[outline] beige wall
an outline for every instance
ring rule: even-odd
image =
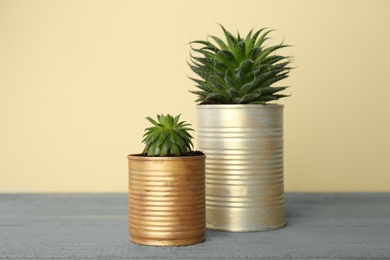
[[[181,0],[171,1],[42,1],[0,0],[0,192],[123,192],[127,190],[127,154],[140,152],[142,131],[148,124],[144,118],[159,113],[182,114],[182,118],[196,126],[195,96],[187,92],[194,86],[185,75],[192,75],[186,63],[189,51],[187,43],[192,39],[204,39],[207,33],[220,35],[219,22],[232,31],[238,30],[243,34],[252,28],[271,27],[279,30],[272,35],[279,41],[296,45],[283,53],[295,56],[295,69],[284,83],[292,86],[287,92],[293,96],[282,101],[285,106],[285,186],[287,191],[390,191],[390,82],[389,78],[390,44],[390,1],[369,0],[287,1],[185,1]]]

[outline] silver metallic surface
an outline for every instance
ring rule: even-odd
[[[283,105],[197,105],[198,149],[202,151],[207,155],[206,162],[206,216],[207,228],[211,229],[237,232],[270,230],[280,228],[285,225],[284,207],[283,167]]]

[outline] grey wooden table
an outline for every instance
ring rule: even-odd
[[[127,194],[0,194],[0,259],[170,259],[390,259],[390,193],[363,193],[329,194],[287,193],[285,201],[288,225],[284,228],[276,231],[244,233],[235,233],[207,231],[206,242],[197,245],[181,247],[152,247],[136,245],[129,242],[127,227]]]

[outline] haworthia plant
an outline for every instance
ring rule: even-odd
[[[148,156],[179,156],[184,155],[188,152],[193,148],[193,144],[191,140],[193,137],[189,133],[189,131],[193,131],[193,129],[189,127],[191,125],[183,121],[179,122],[180,115],[174,117],[169,114],[165,115],[157,115],[157,121],[149,117],[145,118],[150,122],[154,125],[153,126],[145,129],[143,143],[145,143],[145,147],[142,154]]]
[[[206,41],[199,40],[190,42],[192,51],[189,66],[201,78],[189,78],[196,83],[197,91],[190,91],[198,96],[197,102],[201,104],[262,104],[288,96],[278,93],[288,87],[285,86],[274,87],[273,84],[288,77],[290,69],[291,58],[286,56],[276,55],[275,51],[289,46],[282,44],[266,46],[264,44],[272,30],[261,29],[253,33],[253,29],[243,39],[238,32],[235,37],[221,25],[226,40],[211,35]],[[195,49],[194,45],[201,46]]]

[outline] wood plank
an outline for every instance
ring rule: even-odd
[[[264,232],[238,233],[207,231],[205,242],[197,245],[181,247],[155,247],[141,246],[130,243],[127,228],[127,194],[0,194],[0,259],[27,259],[32,258],[47,259],[83,259],[87,258],[114,259],[276,259],[390,259],[390,193],[347,193],[333,194],[287,193],[285,201],[286,205],[287,226],[280,230]]]

